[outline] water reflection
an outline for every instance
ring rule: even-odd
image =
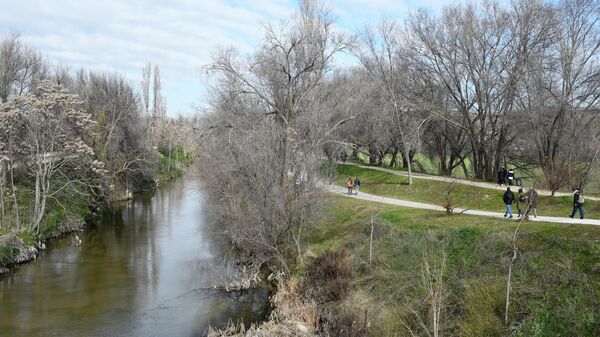
[[[100,218],[95,225],[79,235],[82,241],[82,245],[75,245],[71,236],[49,245],[49,249],[35,262],[25,265],[0,280],[0,336],[202,336],[208,324],[221,325],[231,319],[243,318],[246,322],[262,318],[266,309],[265,300],[268,295],[264,289],[232,297],[202,289],[219,279],[222,269],[220,253],[205,225],[202,205],[205,198],[193,171],[182,179],[175,181],[152,194],[139,195],[131,202]]]

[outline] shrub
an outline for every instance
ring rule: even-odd
[[[339,301],[344,299],[349,292],[350,288],[351,269],[347,261],[347,252],[344,250],[335,251],[329,250],[322,255],[316,258],[312,265],[308,268],[303,287],[305,295],[321,303],[332,301]]]

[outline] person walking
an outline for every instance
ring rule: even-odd
[[[532,211],[535,217],[533,218],[537,218],[537,199],[538,195],[537,192],[533,186],[528,190],[526,194],[528,201],[528,206],[524,216],[525,220],[529,220],[529,215]]]
[[[519,188],[517,196],[517,202],[518,214],[518,218],[521,218],[523,215],[523,211],[526,204],[526,197],[524,192],[522,188]]]
[[[580,219],[584,219],[584,211],[583,207],[584,199],[582,194],[579,189],[575,187],[574,189],[573,187],[573,209],[570,218],[574,218],[574,217],[576,213],[578,209],[580,214]]]
[[[348,194],[348,195],[352,195],[353,194],[352,192],[354,185],[354,183],[351,177],[349,177],[347,182]]]
[[[354,181],[354,190],[356,195],[357,195],[361,185],[361,181],[360,181],[359,177],[356,177]]]
[[[504,217],[510,216],[510,218],[514,218],[513,217],[511,210],[511,206],[515,199],[514,193],[511,191],[510,187],[507,187],[507,189],[503,196],[503,200],[506,206],[506,211]]]
[[[505,181],[506,171],[507,170],[503,167],[499,169],[497,175],[497,186],[501,187],[504,183]]]
[[[511,168],[507,173],[507,181],[508,179],[507,185],[509,186],[513,186],[513,183],[515,175],[513,170]]]

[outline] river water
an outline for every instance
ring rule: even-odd
[[[231,320],[248,322],[260,320],[266,315],[268,292],[264,289],[238,294],[223,294],[205,288],[223,279],[224,266],[222,253],[207,225],[203,210],[205,197],[195,173],[192,169],[182,178],[174,181],[152,193],[138,195],[130,202],[101,217],[83,232],[77,233],[82,243],[76,243],[75,233],[52,243],[34,262],[20,266],[0,279],[0,336],[203,336],[208,326],[220,326]]]

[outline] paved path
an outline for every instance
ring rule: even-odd
[[[438,205],[424,203],[408,201],[386,197],[379,196],[362,192],[359,192],[358,195],[347,195],[347,188],[340,186],[327,184],[323,184],[325,189],[335,194],[362,200],[400,206],[412,208],[424,209],[445,212],[446,209]],[[600,226],[600,220],[590,219],[573,219],[566,217],[561,217],[539,216],[536,218],[529,216],[530,221],[558,223],[584,225],[593,225]],[[467,210],[455,207],[454,212],[464,214],[498,218],[504,218],[502,213],[486,211],[471,210]],[[516,217],[512,220],[518,220]]]
[[[500,187],[493,183],[472,181],[463,179],[449,177],[430,175],[419,173],[413,173],[413,178],[418,179],[446,182],[454,182],[454,183],[483,188],[499,190],[506,190],[505,186]],[[366,169],[376,170],[401,176],[408,176],[407,172],[372,166],[368,166],[350,162],[340,163],[339,164],[351,165]],[[547,190],[540,190],[536,189],[539,195],[551,196],[551,192]],[[554,196],[572,196],[572,193],[562,192],[556,192]],[[585,199],[600,201],[600,197],[594,197],[585,195]],[[515,188],[519,188],[516,185]]]

